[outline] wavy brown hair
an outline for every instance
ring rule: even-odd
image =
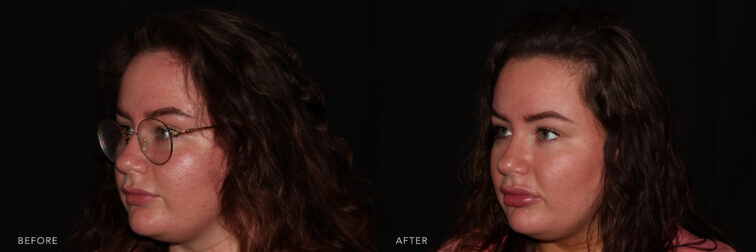
[[[627,25],[615,17],[596,11],[581,12],[563,9],[553,14],[535,14],[522,19],[507,28],[491,50],[487,63],[487,80],[480,95],[479,106],[477,143],[462,176],[464,185],[467,189],[465,202],[450,241],[456,241],[456,251],[491,249],[495,251],[534,251],[538,241],[512,230],[491,186],[490,157],[494,131],[490,122],[493,92],[499,72],[510,59],[523,59],[538,56],[557,58],[583,66],[582,95],[584,102],[596,117],[607,134],[604,146],[604,168],[603,189],[599,206],[592,221],[598,226],[604,251],[668,251],[678,246],[693,246],[702,244],[705,240],[691,244],[674,244],[678,229],[683,228],[702,238],[728,242],[724,235],[700,216],[694,208],[689,180],[682,162],[675,148],[675,130],[671,109],[653,72],[644,50]]]
[[[130,60],[139,53],[167,50],[180,58],[206,105],[214,129],[215,141],[225,152],[229,169],[221,188],[220,213],[222,224],[238,239],[241,251],[279,251],[284,250],[307,251],[376,251],[372,203],[373,188],[352,169],[352,153],[344,141],[329,130],[323,96],[319,88],[303,74],[300,57],[288,41],[278,34],[269,31],[242,15],[216,10],[199,9],[177,13],[156,15],[129,29],[117,40],[101,69],[109,114],[113,115],[121,78]],[[167,244],[134,234],[129,227],[126,212],[118,197],[112,164],[105,161],[105,168],[100,168],[95,196],[84,221],[69,243],[70,248],[81,251],[144,251],[167,250]]]

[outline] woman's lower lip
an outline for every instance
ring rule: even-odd
[[[504,194],[503,198],[504,204],[510,207],[525,207],[533,204],[539,201],[541,198],[533,195],[528,195],[524,194],[520,195],[514,194]]]
[[[126,203],[130,205],[140,206],[145,204],[156,197],[157,196],[152,195],[140,194],[126,194]]]

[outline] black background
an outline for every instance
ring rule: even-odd
[[[475,99],[483,77],[483,65],[488,51],[502,27],[514,19],[534,11],[553,10],[561,6],[610,8],[628,21],[646,47],[659,78],[678,115],[680,150],[693,179],[697,204],[702,213],[728,233],[742,251],[756,251],[756,244],[748,240],[756,235],[754,212],[756,137],[754,127],[754,67],[755,51],[753,4],[689,1],[682,3],[664,3],[653,1],[539,1],[492,1],[464,3],[421,2],[390,4],[375,1],[323,4],[306,1],[231,1],[223,4],[164,2],[58,2],[3,3],[1,19],[2,36],[0,116],[2,209],[3,223],[0,249],[61,249],[60,245],[17,245],[18,236],[57,236],[60,243],[68,237],[74,224],[81,216],[85,193],[91,189],[90,173],[101,155],[95,137],[99,106],[96,65],[110,41],[122,28],[155,13],[201,6],[218,7],[250,15],[271,30],[287,36],[304,55],[306,71],[324,89],[331,125],[355,149],[355,167],[375,184],[378,194],[377,202],[380,251],[431,250],[443,242],[453,220],[460,195],[455,173],[472,146]],[[430,245],[395,245],[398,236],[426,236]]]

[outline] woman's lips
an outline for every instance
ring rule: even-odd
[[[501,186],[500,190],[503,194],[503,198],[504,204],[510,207],[525,207],[536,203],[541,200],[541,198],[531,193],[527,190],[522,188],[514,187]]]
[[[124,188],[123,191],[125,195],[126,202],[128,205],[141,206],[145,204],[151,200],[157,197],[157,196],[145,190],[137,188]]]

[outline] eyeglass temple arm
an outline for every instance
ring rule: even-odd
[[[172,130],[170,131],[172,136],[176,136],[187,133],[191,133],[196,131],[203,130],[215,127],[216,126],[207,126],[205,127],[194,128],[179,130]]]

